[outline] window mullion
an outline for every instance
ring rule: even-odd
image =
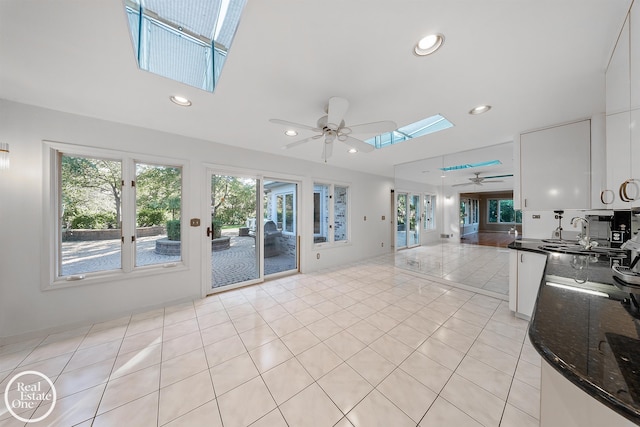
[[[121,213],[122,253],[122,265],[123,271],[128,272],[133,271],[135,264],[135,237],[136,233],[135,202],[135,165],[133,159],[124,157],[122,160],[123,167],[122,178],[123,183],[122,190]]]

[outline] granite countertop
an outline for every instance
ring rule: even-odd
[[[607,256],[580,255],[546,252],[539,249],[540,241],[526,239],[510,244],[509,248],[548,254],[547,263],[529,329],[529,336],[534,346],[546,361],[565,377],[593,397],[636,424],[640,424],[640,320],[632,315],[621,301],[629,295],[615,286],[609,260]],[[559,283],[569,288],[563,288],[552,286],[546,283]],[[577,290],[598,291],[602,294],[583,293]]]

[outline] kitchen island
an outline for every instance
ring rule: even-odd
[[[610,257],[600,254],[588,254],[580,255],[539,250],[540,241],[523,240],[509,245],[510,249],[547,254],[547,262],[530,322],[529,335],[531,342],[543,358],[541,381],[541,426],[623,426],[640,424],[640,322],[622,302],[629,295],[616,287],[610,267]]]

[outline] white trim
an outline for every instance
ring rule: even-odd
[[[135,266],[135,242],[129,242],[128,236],[135,235],[135,194],[129,182],[135,179],[135,162],[162,166],[177,167],[181,169],[181,219],[188,218],[188,190],[189,161],[147,155],[119,150],[111,150],[55,141],[43,140],[43,204],[45,211],[43,217],[43,234],[42,257],[46,265],[42,270],[40,289],[46,291],[103,283],[158,274],[188,270],[188,234],[184,232],[186,227],[181,220],[181,261],[173,263]],[[59,154],[103,159],[121,162],[121,179],[125,182],[121,194],[121,211],[122,233],[125,237],[125,243],[130,243],[121,247],[121,268],[116,270],[105,270],[58,277],[61,248],[61,230],[59,204],[61,185],[59,181]]]

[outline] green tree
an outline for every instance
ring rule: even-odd
[[[180,168],[164,166],[143,164],[139,163],[136,166],[136,202],[138,210],[163,210],[171,213],[172,219],[176,219],[176,214],[179,214],[181,203],[181,188],[182,184]]]
[[[78,157],[74,157],[63,155],[61,159],[61,181],[63,212],[63,221],[69,225],[75,216],[82,214],[115,214],[116,227],[120,226],[122,169],[119,161]],[[104,207],[105,198],[113,202],[109,204],[111,209]]]
[[[222,175],[213,175],[212,180],[211,203],[212,215],[212,219],[220,221],[225,224],[236,224],[243,223],[248,217],[255,217],[256,209],[255,180]]]

